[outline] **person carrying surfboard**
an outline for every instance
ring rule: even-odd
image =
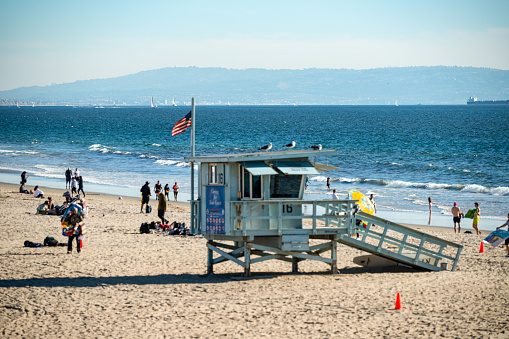
[[[476,234],[481,235],[482,233],[478,228],[479,218],[481,213],[478,202],[476,202],[474,203],[476,211],[473,218],[473,223],[472,227],[476,230]]]

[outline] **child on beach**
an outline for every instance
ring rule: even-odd
[[[73,177],[71,183],[71,196],[75,197],[74,196],[74,194],[77,194],[77,182],[75,177]]]
[[[169,192],[170,188],[168,183],[167,183],[164,188],[164,191],[166,199],[169,200]]]
[[[508,238],[506,239],[505,240],[505,247],[508,255],[504,256],[509,258],[509,238]],[[502,225],[496,228],[497,230],[499,229],[507,226],[508,229],[507,229],[509,232],[509,212],[508,215],[508,220]]]

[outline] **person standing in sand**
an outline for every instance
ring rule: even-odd
[[[169,184],[167,183],[164,188],[164,193],[167,201],[168,199],[169,201],[169,193],[170,187],[169,189]]]
[[[461,233],[461,213],[460,209],[457,205],[457,202],[454,202],[454,205],[452,209],[451,208],[451,212],[453,216],[454,230],[456,234],[456,225],[458,225],[458,233]]]
[[[369,198],[371,202],[373,205],[374,209],[374,213],[376,213],[377,212],[376,205],[374,197],[374,194],[370,194],[370,197]]]
[[[154,187],[154,191],[159,191],[157,190],[161,191],[162,187],[159,180],[158,182],[157,180],[157,182]],[[158,200],[158,194],[156,194],[156,200]]]
[[[73,230],[71,235],[68,235],[69,238],[68,241],[67,253],[70,254],[72,253],[72,242],[75,238],[76,239],[77,245],[77,251],[79,254],[81,250],[79,244],[79,237],[81,234],[81,222],[83,221],[83,217],[80,215],[78,215],[78,210],[75,206],[69,215],[65,218],[64,222],[65,222],[70,226],[71,226]]]
[[[66,183],[66,189],[70,189],[71,187],[72,170],[69,169],[71,168],[68,168],[65,173]]]
[[[74,197],[74,194],[77,194],[77,182],[75,177],[73,177],[71,183],[71,196]]]
[[[505,239],[505,246],[507,253],[507,255],[505,257],[509,258],[509,238]],[[507,226],[508,229],[507,229],[509,232],[509,212],[508,214],[508,220],[502,225],[496,228],[496,230]]]
[[[78,180],[78,189],[77,194],[79,194],[80,190],[83,194],[83,198],[84,197],[86,196],[84,191],[83,188],[83,181],[82,176],[79,176],[77,180]]]
[[[173,187],[174,195],[174,200],[177,201],[178,192],[180,187],[177,183],[176,181]]]
[[[148,180],[147,182],[146,180],[145,186],[144,184],[140,190],[142,197],[141,208],[140,213],[143,213],[143,206],[146,204],[148,206],[151,193]]]
[[[481,213],[478,202],[476,202],[474,203],[476,211],[473,218],[473,223],[472,227],[476,230],[476,234],[480,235],[483,233],[478,229],[479,219]]]
[[[23,171],[21,175],[21,180],[20,184],[23,186],[26,184],[27,180],[27,178],[30,176],[25,175],[28,173],[25,171]]]
[[[164,216],[167,208],[167,202],[165,197],[160,190],[156,190],[155,194],[159,196],[158,211],[158,216],[161,220],[161,223],[165,225],[169,222],[168,221]]]

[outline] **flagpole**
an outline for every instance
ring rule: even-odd
[[[195,207],[193,202],[194,200],[194,161],[191,161],[191,217],[191,232],[196,235],[195,228],[195,213],[194,209]],[[194,158],[195,154],[195,99],[196,98],[192,97],[191,118],[191,158]]]

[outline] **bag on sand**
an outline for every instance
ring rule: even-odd
[[[142,223],[140,227],[140,232],[141,234],[145,234],[150,233],[149,226],[149,224],[147,223]]]
[[[146,207],[146,213],[151,213],[152,209],[152,207],[148,205]]]
[[[44,246],[58,246],[58,241],[52,237],[49,237],[49,236],[44,239]]]
[[[24,243],[24,246],[27,247],[42,247],[42,244],[38,243],[35,243],[28,240],[27,239]]]

